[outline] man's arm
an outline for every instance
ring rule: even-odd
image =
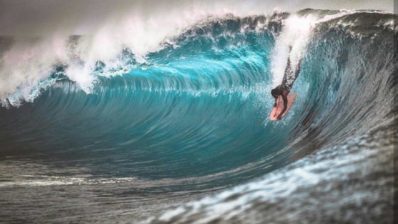
[[[287,105],[288,101],[287,96],[284,94],[282,94],[283,104],[284,107],[280,114],[279,113],[278,119],[281,119],[282,115],[284,114],[287,109]]]
[[[280,85],[286,86],[288,80],[288,76],[292,71],[291,66],[290,57],[288,57],[287,64],[285,69],[284,74],[282,81],[282,84]]]

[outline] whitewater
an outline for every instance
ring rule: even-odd
[[[94,32],[69,35],[55,32],[48,36],[0,36],[0,208],[0,218],[7,223],[30,222],[36,223],[94,222],[147,223],[293,223],[304,223],[393,223],[394,170],[395,148],[398,139],[396,94],[397,82],[396,14],[375,10],[328,10],[304,9],[293,12],[278,10],[265,14],[223,10],[221,6],[219,11],[208,14],[207,10],[183,13],[181,19],[176,20],[172,12],[144,20],[141,14],[130,16],[121,23],[111,19]],[[281,83],[289,56],[294,69],[301,60],[301,70],[292,90],[298,97],[289,114],[280,122],[269,122],[268,116],[273,104],[271,89]]]

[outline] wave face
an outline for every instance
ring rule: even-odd
[[[374,149],[390,151],[393,144],[389,139],[397,134],[394,130],[396,106],[394,90],[397,86],[393,20],[397,16],[375,12],[350,12],[303,10],[294,15],[281,13],[270,16],[237,17],[232,15],[202,21],[163,43],[161,48],[138,58],[130,48],[125,48],[112,60],[91,59],[91,65],[76,56],[72,63],[59,62],[52,64],[48,72],[32,85],[22,84],[13,92],[4,91],[0,113],[0,157],[3,170],[16,170],[0,176],[0,187],[12,195],[20,195],[11,189],[16,186],[42,195],[48,188],[56,195],[60,195],[60,189],[72,194],[85,186],[87,191],[108,194],[106,200],[96,196],[83,196],[89,201],[97,197],[104,202],[108,200],[129,206],[127,199],[147,197],[149,207],[141,216],[146,217],[160,211],[173,201],[183,201],[199,195],[243,183],[256,184],[252,179],[285,169],[287,165],[314,152],[324,152],[327,166],[333,165],[335,158],[329,158],[325,149],[340,145],[335,150],[360,144],[347,142],[347,139],[363,139],[370,144],[388,141]],[[288,55],[288,46],[294,46],[291,55],[296,61],[302,58],[301,71],[292,91],[298,95],[295,105],[283,121],[271,123],[267,118],[273,104],[270,91],[281,78]],[[192,210],[187,217],[177,211],[152,219],[154,223],[190,222],[190,217],[209,217],[201,210]],[[85,41],[85,36],[68,37],[69,50]],[[368,133],[373,130],[383,133],[381,139],[367,140]],[[81,212],[69,210],[64,216],[75,215],[85,217]],[[51,195],[44,207],[60,199]],[[2,216],[9,216],[13,206],[1,212]],[[140,217],[133,208],[129,217]],[[243,191],[236,197],[241,198],[251,193]],[[223,224],[222,212],[215,218]],[[121,212],[110,205],[105,209]],[[199,206],[210,206],[199,200]],[[112,216],[100,216],[101,221]],[[75,71],[86,73],[79,77]],[[101,207],[92,207],[97,213]],[[240,217],[245,215],[234,210]]]

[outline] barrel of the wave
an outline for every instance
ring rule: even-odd
[[[95,71],[96,83],[89,95],[82,90],[79,82],[71,79],[68,69],[62,67],[53,76],[57,79],[55,84],[42,91],[32,104],[24,104],[13,113],[7,113],[7,122],[15,117],[19,121],[17,130],[11,129],[0,130],[0,138],[3,132],[6,139],[21,139],[18,130],[31,130],[39,124],[44,128],[39,132],[30,132],[25,136],[34,140],[25,145],[26,141],[15,141],[4,154],[9,155],[21,154],[19,148],[27,148],[24,158],[35,157],[55,166],[64,166],[85,167],[93,177],[114,176],[126,178],[150,179],[152,185],[161,185],[163,191],[189,191],[192,185],[179,184],[181,179],[195,177],[195,189],[211,189],[229,184],[236,184],[277,167],[286,160],[282,156],[277,158],[270,156],[283,147],[288,133],[279,129],[267,128],[261,121],[265,118],[262,91],[262,87],[270,81],[268,57],[273,43],[272,36],[268,30],[253,31],[249,28],[262,20],[234,19],[211,21],[199,28],[195,26],[190,32],[181,34],[175,47],[166,47],[147,56],[145,64],[136,63],[130,53],[122,52],[118,65],[122,64],[125,74],[114,74],[106,62],[99,63]],[[173,180],[176,187],[172,189],[157,181],[166,178]],[[219,23],[224,24],[228,37],[215,32]],[[267,140],[273,130],[275,134],[276,143]],[[249,31],[241,32],[240,26],[248,27]],[[235,175],[220,175],[228,171]],[[258,164],[254,166],[245,166],[254,163]],[[202,34],[203,29],[207,35]]]

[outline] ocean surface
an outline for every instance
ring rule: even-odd
[[[10,36],[0,37],[0,71],[0,223],[292,223],[393,223],[394,161],[397,157],[393,147],[397,145],[397,44],[396,15],[379,11],[319,10],[305,9],[294,13],[278,12],[273,14],[240,16],[232,14],[206,17],[164,38],[156,48],[145,51],[122,45],[110,56],[103,53],[112,41],[101,36],[76,35],[52,42],[38,38],[18,40]],[[296,66],[301,60],[301,70],[292,90],[297,96],[296,101],[286,117],[277,122],[268,121],[268,115],[274,105],[270,90],[281,82],[288,56]]]

